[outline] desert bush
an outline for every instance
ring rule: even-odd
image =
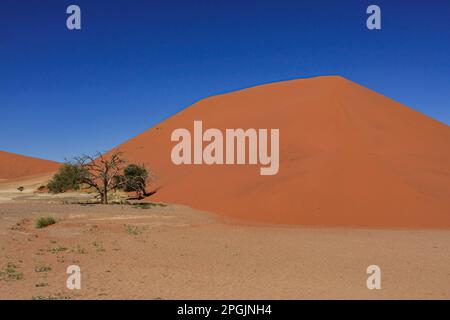
[[[81,167],[81,166],[69,163],[63,165],[53,177],[48,184],[47,187],[51,193],[60,193],[65,192],[69,190],[79,190],[81,182],[82,182],[83,178],[86,174],[86,170]]]
[[[142,198],[146,193],[146,185],[149,178],[149,174],[147,170],[144,165],[130,164],[124,170],[123,183],[123,187],[124,191],[131,192],[136,192],[138,198]]]
[[[35,227],[39,229],[56,223],[56,219],[53,219],[55,218],[48,216],[50,217],[41,217],[37,219],[36,219],[35,223]]]
[[[25,188],[23,186],[21,186],[16,189],[20,192],[22,192]]]

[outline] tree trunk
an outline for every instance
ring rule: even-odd
[[[101,195],[101,200],[102,204],[108,204],[108,197],[106,189]]]

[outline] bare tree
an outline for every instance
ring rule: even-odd
[[[116,151],[109,155],[107,157],[98,151],[94,156],[84,155],[74,158],[75,165],[76,165],[83,169],[83,174],[79,182],[86,184],[90,187],[94,188],[99,195],[102,204],[108,204],[108,192],[120,188],[124,181],[122,173],[126,162],[123,158],[123,153],[119,151]]]

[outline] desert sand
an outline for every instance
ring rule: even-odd
[[[7,152],[0,150],[0,182],[4,182],[8,180],[21,179],[32,177],[39,177],[46,174],[50,174],[55,172],[60,167],[59,163],[53,161],[41,159],[36,158]]]
[[[173,116],[156,126],[119,146],[130,161],[146,164],[157,176],[158,191],[153,200],[185,204],[197,209],[213,212],[225,217],[252,222],[301,225],[426,228],[450,228],[450,127],[415,111],[380,94],[340,77],[330,76],[268,84],[204,99]],[[203,127],[224,130],[228,128],[278,128],[280,132],[280,171],[275,176],[260,176],[258,167],[247,165],[183,165],[177,166],[172,163],[170,156],[173,145],[170,141],[172,130],[179,128],[192,128],[193,120],[203,120]]]
[[[44,195],[23,195],[17,195],[14,201],[0,203],[0,299],[450,299],[450,232],[433,230],[394,230],[260,226],[228,224],[211,214],[180,205],[152,206],[149,210],[119,205],[84,205],[68,204],[59,198],[50,199]],[[381,290],[368,290],[366,286],[366,267],[375,263],[381,267]],[[66,267],[77,264],[81,269],[81,290],[66,289]],[[57,223],[42,229],[34,229],[33,222],[37,217],[51,215],[58,219]],[[75,194],[67,194],[65,201],[77,198]]]

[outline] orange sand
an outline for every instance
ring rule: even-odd
[[[0,151],[0,180],[20,179],[26,177],[33,176],[50,173],[55,171],[59,168],[60,164],[56,162],[52,161],[35,158],[16,154],[2,151]]]
[[[157,186],[161,189],[150,199],[183,204],[217,213],[225,217],[253,222],[289,224],[344,226],[450,228],[450,127],[415,111],[380,94],[340,77],[330,76],[268,84],[204,99],[118,147],[125,152],[128,160],[146,164],[158,177]],[[259,166],[243,165],[185,165],[177,166],[172,164],[170,156],[174,143],[169,139],[173,130],[179,128],[192,129],[193,120],[202,120],[204,128],[217,128],[223,131],[227,128],[280,128],[280,172],[273,176],[259,176]]]

